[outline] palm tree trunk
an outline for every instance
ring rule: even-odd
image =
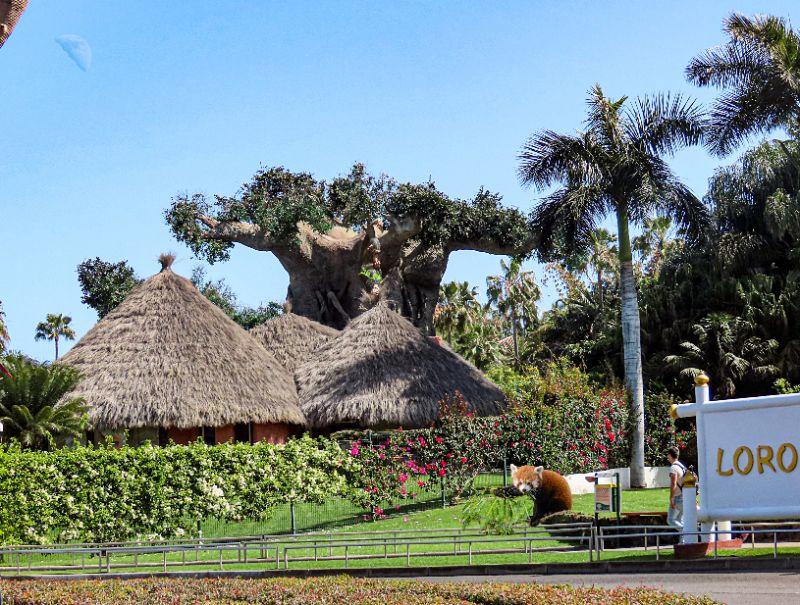
[[[644,468],[644,402],[640,334],[640,320],[637,291],[633,269],[632,256],[627,211],[622,205],[617,209],[621,297],[621,315],[625,384],[632,415],[630,473],[631,487],[645,487]]]
[[[59,355],[58,344],[58,338],[57,334],[54,338],[55,348],[55,360],[58,360]]]
[[[514,355],[514,363],[515,369],[519,369],[519,363],[518,340],[517,323],[515,311],[512,309],[511,321],[512,319],[512,332]]]

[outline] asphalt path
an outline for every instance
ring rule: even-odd
[[[664,591],[708,596],[727,605],[785,605],[800,604],[800,572],[733,572],[691,573],[675,572],[677,573],[603,574],[549,575],[523,574],[480,576],[429,577],[418,579],[435,582],[460,582],[479,583],[483,582],[569,584],[576,586],[594,586],[610,588],[620,586],[634,587],[643,586],[658,588]]]

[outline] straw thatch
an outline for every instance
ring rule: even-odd
[[[290,374],[248,333],[203,296],[191,282],[171,271],[172,257],[162,255],[163,270],[135,288],[119,306],[96,324],[60,361],[78,369],[84,377],[70,396],[83,396],[90,406],[90,419],[94,427],[102,430],[141,427],[187,428],[252,422],[305,425],[305,419],[298,406],[296,390]]]
[[[505,399],[503,393],[466,360],[422,335],[409,321],[390,309],[386,303],[381,303],[351,322],[341,335],[317,351],[311,360],[299,368],[295,374],[302,408],[311,427],[318,429],[331,429],[352,426],[375,428],[417,428],[431,425],[438,417],[440,399],[460,391],[478,415],[495,415],[503,410]]]
[[[253,328],[250,332],[289,372],[293,372],[301,365],[310,359],[314,351],[337,336],[340,331],[292,313],[286,313],[278,317]]]
[[[28,0],[0,0],[0,46],[1,48],[11,34],[27,5]]]

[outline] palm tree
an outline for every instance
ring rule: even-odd
[[[727,90],[716,102],[711,113],[708,131],[710,148],[721,155],[729,152],[749,135],[785,126],[796,127],[800,118],[800,37],[782,18],[771,16],[759,16],[752,18],[733,13],[724,21],[724,31],[731,37],[726,45],[713,48],[694,58],[686,68],[687,79],[700,86],[713,86]]]
[[[657,214],[672,217],[691,240],[698,240],[708,221],[707,209],[677,178],[661,156],[671,154],[679,147],[699,143],[703,136],[703,118],[699,107],[679,96],[661,95],[639,99],[632,107],[626,107],[627,96],[611,101],[597,85],[591,90],[588,101],[589,111],[585,130],[573,136],[544,131],[533,135],[521,150],[519,174],[523,183],[541,190],[559,182],[562,186],[543,200],[533,212],[533,226],[539,238],[538,252],[543,259],[587,248],[592,232],[600,221],[610,213],[616,216],[620,274],[621,316],[625,381],[635,422],[632,432],[631,483],[637,486],[644,485],[644,406],[639,312],[629,228],[631,223],[642,224],[647,217]]]
[[[501,317],[506,320],[511,327],[515,364],[519,366],[519,351],[518,334],[522,329],[523,337],[529,326],[536,322],[537,316],[536,302],[540,299],[540,291],[531,271],[522,271],[520,260],[513,259],[508,263],[501,259],[502,275],[492,276],[487,277],[487,287],[488,307],[494,306]]]
[[[5,352],[6,343],[9,339],[9,335],[5,321],[5,314],[2,307],[2,301],[0,301],[0,356]]]
[[[68,325],[72,322],[71,317],[60,314],[48,314],[45,321],[38,324],[36,329],[35,340],[53,340],[55,345],[55,359],[57,360],[59,356],[59,339],[72,340],[75,338],[75,333]]]
[[[65,443],[68,439],[80,436],[86,425],[86,407],[82,398],[64,398],[75,386],[80,378],[78,372],[72,368],[58,364],[54,365],[41,365],[20,356],[10,356],[3,359],[10,375],[0,375],[0,420],[3,424],[5,434],[18,440],[24,448],[49,449]]]
[[[643,233],[633,241],[633,249],[640,254],[646,272],[654,277],[658,277],[665,254],[672,243],[669,237],[672,224],[670,218],[663,215],[645,219],[643,226]]]
[[[693,378],[702,371],[708,371],[711,375],[712,383],[720,398],[731,398],[736,392],[736,383],[749,374],[756,380],[765,383],[776,378],[779,372],[778,368],[772,361],[778,347],[777,341],[772,339],[765,340],[752,334],[754,325],[744,319],[721,313],[712,313],[690,328],[696,342],[687,341],[680,344],[682,353],[665,357],[665,362],[670,366],[681,370],[680,375]]]
[[[477,299],[477,287],[471,287],[468,282],[449,282],[440,287],[439,301],[434,313],[434,323],[436,330],[444,333],[446,340],[452,344],[470,327],[479,321],[482,315],[481,305]]]

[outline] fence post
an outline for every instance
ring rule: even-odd
[[[295,506],[294,502],[290,502],[290,520],[291,532],[293,535],[296,534],[296,527],[295,510]]]
[[[507,456],[505,448],[503,450],[503,487],[507,487],[508,485],[508,480],[507,467],[508,469],[507,460]]]

